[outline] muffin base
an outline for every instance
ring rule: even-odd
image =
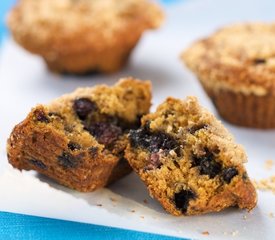
[[[275,97],[270,95],[262,96],[257,96],[252,94],[246,95],[242,93],[237,93],[229,90],[225,90],[214,91],[206,86],[204,84],[204,88],[214,104],[219,113],[222,118],[230,123],[241,126],[253,128],[266,129],[275,128]]]
[[[112,73],[118,71],[126,64],[129,57],[136,43],[129,48],[120,50],[108,50],[100,52],[91,52],[69,55],[54,57],[50,56],[43,56],[44,60],[51,71],[59,73],[65,73],[81,75],[98,72],[108,73]]]

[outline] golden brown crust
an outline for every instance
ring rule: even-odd
[[[96,122],[85,123],[76,112],[74,105],[79,99],[89,99],[89,101],[96,105],[92,111],[97,112],[97,118],[99,122],[112,120],[117,122],[116,117],[121,121],[125,121],[130,127],[136,125],[139,117],[149,111],[151,98],[151,87],[149,82],[127,78],[120,81],[112,87],[108,87],[105,85],[100,85],[93,88],[86,88],[78,89],[74,92],[63,96],[44,106],[40,105],[34,108],[24,121],[17,125],[13,130],[8,141],[7,149],[9,161],[15,168],[29,170],[35,170],[54,179],[61,184],[79,191],[91,191],[117,180],[132,171],[123,159],[124,150],[128,142],[125,130],[120,130],[116,138],[110,146],[99,140],[98,136],[93,136],[97,133],[90,132],[89,127]],[[105,138],[112,138],[109,132],[113,129],[117,130],[119,126],[114,122],[110,131],[100,134],[105,134]]]
[[[207,38],[197,41],[182,54],[182,59],[191,70],[195,72],[203,83],[214,91],[218,91],[224,89],[236,92],[240,92],[246,95],[251,94],[258,96],[271,95],[275,95],[275,85],[274,81],[275,75],[275,23],[247,23],[245,24],[237,24],[223,28]]]
[[[212,100],[220,114],[224,119],[234,124],[248,127],[259,128],[275,128],[275,117],[274,113],[275,91],[275,24],[253,23],[248,23],[229,26],[218,31],[209,37],[196,42],[182,54],[182,59],[186,64],[198,77],[204,88]]]
[[[275,128],[275,119],[274,115],[275,109],[275,96],[271,95],[260,96],[256,96],[252,94],[248,95],[241,93],[236,93],[231,91],[225,90],[221,90],[217,92],[205,86],[204,88],[212,100],[222,118],[233,124],[241,126],[254,128],[265,129]]]
[[[163,19],[163,14],[158,6],[146,0],[126,0],[122,1],[118,0],[81,0],[77,1],[69,0],[42,0],[38,1],[32,0],[21,0],[11,12],[8,18],[8,25],[16,41],[28,50],[34,53],[42,55],[50,69],[61,72],[66,72],[81,73],[95,70],[106,72],[110,72],[118,70],[126,61],[128,56],[145,30],[159,27]]]
[[[250,210],[255,207],[257,200],[256,191],[248,177],[243,164],[246,160],[246,155],[242,147],[236,144],[232,136],[214,116],[200,106],[195,97],[189,97],[185,101],[169,98],[157,108],[156,112],[146,115],[142,119],[143,130],[129,132],[130,143],[126,150],[126,157],[130,164],[146,185],[151,195],[158,200],[167,211],[174,215],[195,215],[210,212],[216,212],[231,206],[236,206]]]

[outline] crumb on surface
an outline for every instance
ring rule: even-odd
[[[148,201],[145,199],[142,201],[146,204],[148,204]]]
[[[239,233],[239,231],[235,230],[236,231],[232,231],[231,235],[233,236],[237,236]]]
[[[117,199],[116,199],[112,197],[110,197],[110,200],[113,202],[117,202]]]
[[[133,213],[137,212],[135,210],[131,210],[132,214]]]
[[[211,234],[207,231],[203,231],[202,234],[203,235],[207,236]]]
[[[264,164],[264,168],[267,170],[271,170],[274,165],[274,161],[269,159],[270,160],[266,160]]]
[[[104,206],[102,204],[97,204],[96,206],[100,207]]]
[[[273,212],[270,212],[269,215],[270,218],[274,218],[275,217]]]
[[[144,216],[140,216],[141,219],[144,219]]]
[[[255,180],[254,179],[253,183],[256,188],[256,189],[264,191],[269,191],[273,193],[274,195],[275,193],[275,175],[274,175],[270,177],[265,179]]]

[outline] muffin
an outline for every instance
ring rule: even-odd
[[[156,5],[148,0],[77,0],[21,0],[17,4],[11,11],[7,20],[8,25],[14,38],[19,44],[32,53],[42,55],[50,70],[57,72],[79,74],[84,74],[98,71],[107,73],[116,71],[123,67],[136,44],[145,30],[157,28],[161,25],[163,18],[163,14],[160,8]]]
[[[64,186],[84,192],[91,191],[109,184],[123,177],[132,171],[124,156],[124,151],[128,143],[127,134],[130,129],[134,129],[140,127],[140,119],[142,115],[148,113],[151,103],[151,86],[150,82],[137,80],[130,78],[120,80],[116,85],[110,87],[103,85],[99,85],[92,88],[81,88],[70,94],[65,95],[55,100],[47,105],[39,105],[32,109],[30,113],[24,121],[15,126],[8,141],[7,149],[9,162],[14,167],[20,170],[34,170],[53,179]]]
[[[196,215],[211,212],[217,212],[231,206],[236,206],[240,208],[250,210],[254,208],[257,201],[257,197],[255,189],[250,180],[245,169],[246,155],[242,147],[235,143],[232,136],[213,115],[199,105],[196,98],[192,97],[188,97],[185,101],[172,98],[169,98],[157,108],[156,112],[146,115],[142,119],[142,126],[138,129],[134,130],[130,130],[129,136],[130,142],[126,150],[126,158],[132,167],[146,185],[152,197],[159,201],[166,211],[176,216],[183,215]]]
[[[231,123],[242,126],[256,128],[275,128],[275,24],[261,23],[247,23],[229,26],[221,29],[209,37],[196,42],[187,49],[182,55],[182,59],[185,63],[198,77],[207,94],[211,98],[219,113],[224,119]]]

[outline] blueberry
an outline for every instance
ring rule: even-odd
[[[202,129],[205,129],[209,126],[206,124],[201,124],[199,125],[195,125],[189,128],[188,130],[190,134],[194,134],[198,131]]]
[[[72,151],[81,149],[81,146],[77,143],[73,142],[69,142],[68,144],[68,148]]]
[[[229,184],[233,178],[237,175],[238,175],[238,170],[235,168],[231,167],[231,168],[224,169],[222,173],[222,177],[225,182]]]
[[[174,197],[174,201],[177,209],[181,210],[183,212],[181,213],[186,213],[187,209],[189,205],[189,201],[196,198],[196,195],[193,191],[189,190],[181,190],[180,192],[176,193],[175,193]]]
[[[40,109],[36,109],[38,110],[35,110],[34,114],[37,121],[41,122],[48,123],[50,122],[49,118],[46,116],[45,112]]]
[[[88,150],[90,155],[94,158],[97,156],[98,152],[98,147],[90,147]]]
[[[116,140],[118,139],[118,138],[122,133],[122,129],[119,127],[113,124],[104,122],[97,122],[88,127],[88,129],[87,129],[90,133],[92,135],[97,139],[99,143],[106,145],[110,145],[111,144]]]
[[[79,98],[81,99],[76,99],[73,104],[73,108],[78,117],[82,120],[85,120],[89,114],[97,109],[97,108],[96,104],[87,98]]]
[[[256,58],[258,59],[254,59],[254,64],[256,65],[261,64],[265,64],[266,62],[266,60],[262,58]]]
[[[193,156],[192,162],[192,166],[194,167],[198,167],[200,174],[204,175],[208,175],[210,178],[214,178],[217,175],[222,171],[222,167],[221,164],[216,161],[215,162],[215,157],[213,153],[209,152],[209,150],[207,149],[205,149],[205,155],[198,157],[197,156]]]
[[[144,168],[145,171],[150,170],[152,170],[160,168],[162,164],[160,160],[160,157],[158,153],[152,153],[151,155],[150,153],[149,161],[148,165]]]
[[[42,161],[35,159],[30,159],[29,162],[36,167],[42,169],[42,170],[46,170],[47,168],[47,167]]]
[[[130,130],[129,136],[131,145],[133,147],[140,147],[146,149],[151,152],[154,153],[158,152],[160,149],[169,151],[171,150],[178,149],[179,145],[177,141],[171,136],[164,132],[159,132],[161,131],[155,132],[151,132],[145,125],[145,127],[135,130]]]
[[[58,159],[59,164],[65,168],[75,168],[77,165],[79,161],[79,159],[71,154],[67,152],[63,152],[62,155],[58,156],[57,161]]]

